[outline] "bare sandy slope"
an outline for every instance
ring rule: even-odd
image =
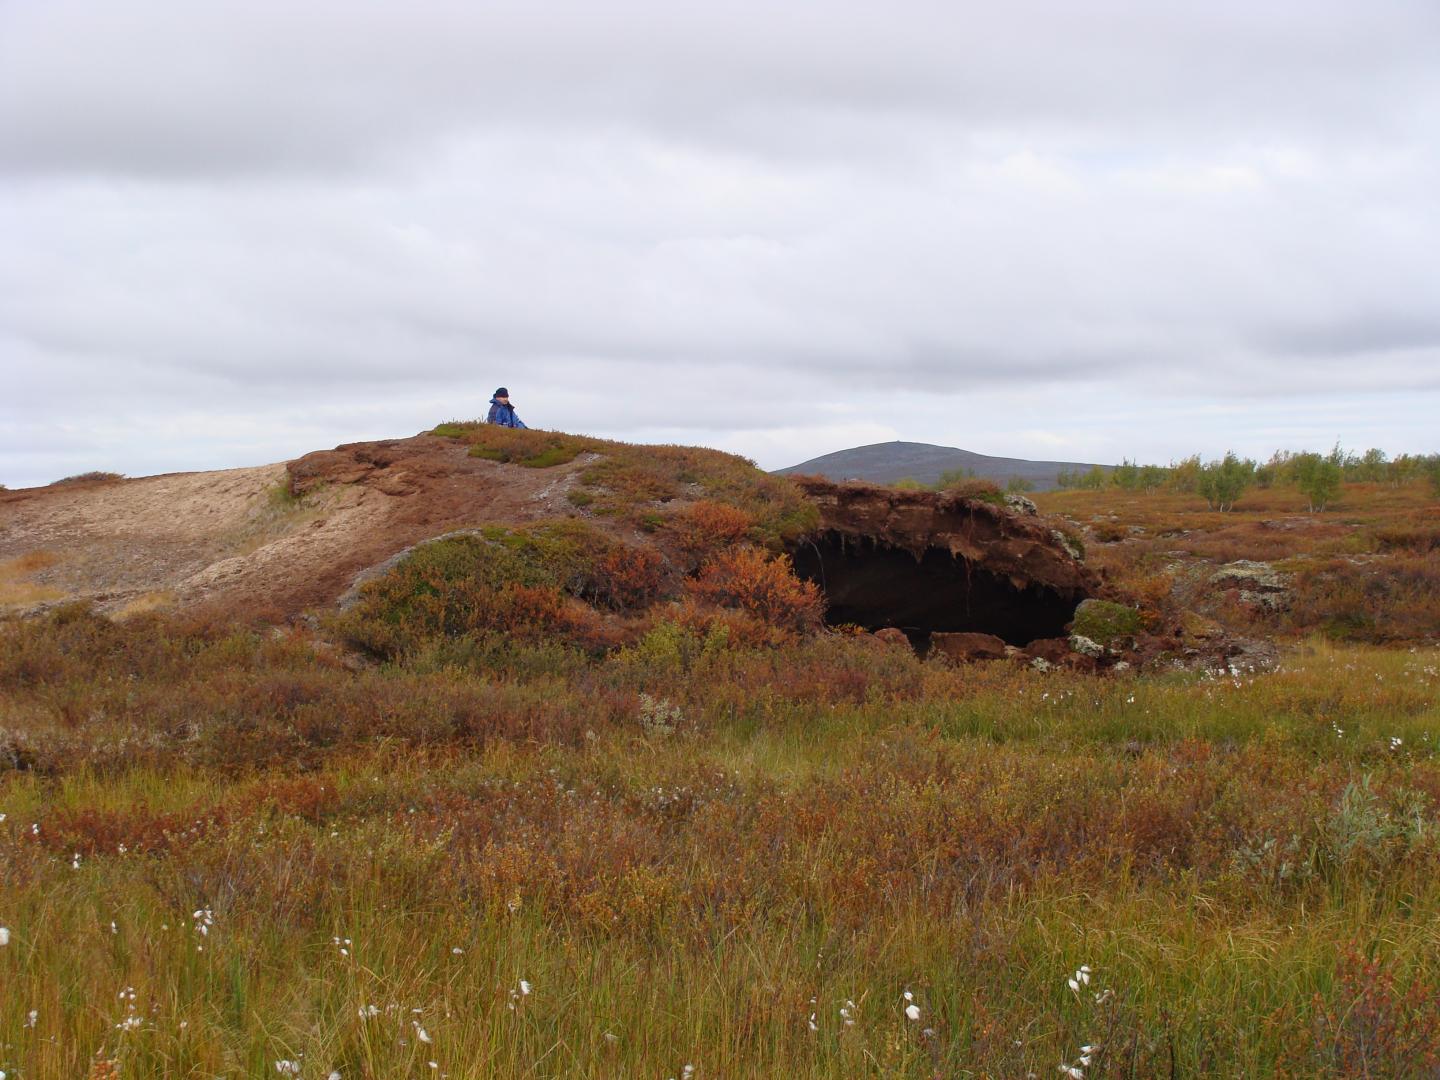
[[[27,610],[74,598],[90,598],[109,611],[216,602],[240,610],[280,616],[332,603],[367,569],[419,541],[456,528],[564,515],[572,510],[564,497],[582,463],[537,470],[471,458],[460,443],[430,436],[351,445],[285,463],[242,469],[181,474],[0,492],[0,581],[11,582],[10,596],[0,591],[0,608]]]

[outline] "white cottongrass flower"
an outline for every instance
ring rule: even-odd
[[[286,1059],[281,1059],[274,1062],[277,1073],[284,1075],[298,1076],[301,1071],[301,1067],[298,1061]]]
[[[532,984],[526,980],[522,979],[519,982],[519,989],[522,996],[528,996],[532,991]]]
[[[11,932],[8,927],[0,926],[0,947],[7,946],[10,942],[11,936]]]
[[[78,870],[81,864],[81,855],[77,851],[72,858],[72,869]]]
[[[419,1041],[425,1044],[430,1044],[434,1041],[425,1028],[417,1022],[412,1021],[416,1036]]]
[[[911,1004],[905,1008],[905,1014],[910,1021],[918,1021],[920,1017],[920,1010],[917,1005]]]
[[[342,1080],[342,1074],[337,1070],[332,1070],[326,1080]]]
[[[681,1075],[683,1080],[689,1080],[694,1076],[695,1068],[693,1064],[687,1064],[683,1067]]]
[[[1079,1066],[1063,1064],[1059,1066],[1059,1072],[1069,1080],[1084,1080],[1084,1072]]]
[[[846,1004],[839,1009],[839,1014],[845,1026],[854,1026],[854,1013],[855,1005],[853,1000],[847,999]]]
[[[36,1028],[38,1021],[38,1010],[30,1010],[27,1015],[27,1018],[24,1025],[27,1028]]]
[[[807,1021],[808,1029],[812,1032],[818,1032],[818,1025],[816,1019],[816,1014],[812,1012]]]
[[[375,1018],[380,1014],[379,1008],[372,1004],[368,1004],[359,1008],[358,1013],[359,1017],[362,1021]]]
[[[457,946],[452,948],[451,953],[456,956],[462,955],[464,952],[463,948]]]

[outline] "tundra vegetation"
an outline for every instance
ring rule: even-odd
[[[1309,512],[1323,512],[1341,492],[1343,484],[1386,484],[1399,488],[1425,479],[1440,495],[1440,454],[1401,454],[1393,458],[1377,447],[1358,454],[1337,444],[1327,454],[1279,450],[1264,464],[1229,452],[1221,459],[1205,462],[1197,454],[1165,467],[1126,460],[1109,471],[1097,466],[1086,472],[1061,471],[1056,478],[1059,489],[1100,491],[1112,487],[1126,492],[1200,494],[1212,510],[1232,510],[1238,498],[1251,488],[1289,487],[1307,496]]]
[[[1274,670],[1164,668],[1106,678],[999,662],[961,666],[821,624],[820,596],[790,573],[782,544],[806,519],[789,486],[722,454],[632,451],[546,433],[503,433],[458,424],[451,435],[528,468],[593,453],[574,520],[482,529],[418,548],[341,612],[280,627],[245,624],[221,611],[146,612],[118,622],[74,604],[0,625],[0,1065],[7,1077],[928,1077],[1433,1076],[1440,1065],[1440,648],[1440,530],[1426,475],[1346,481],[1322,520],[1293,485],[1256,486],[1232,511],[1210,510],[1198,491],[1108,487],[1039,494],[1041,509],[1080,534],[1126,607],[1091,610],[1119,632],[1190,615],[1189,632],[1263,634],[1284,646]],[[1195,591],[1217,566],[1263,560],[1287,577],[1288,604],[1273,607]]]

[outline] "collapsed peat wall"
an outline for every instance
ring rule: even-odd
[[[795,478],[822,516],[819,528],[790,546],[796,572],[824,590],[831,624],[855,624],[872,631],[894,626],[922,647],[932,633],[986,633],[1015,646],[1063,636],[1079,602],[1100,592],[1100,579],[1068,549],[1065,538],[1035,516],[991,500],[944,492],[908,491],[853,482],[839,484],[820,478]]]

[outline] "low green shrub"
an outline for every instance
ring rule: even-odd
[[[593,645],[597,639],[597,618],[585,606],[621,611],[643,608],[673,585],[674,573],[660,552],[623,543],[582,522],[554,522],[522,529],[489,528],[473,533],[446,537],[421,545],[385,575],[362,586],[358,602],[333,620],[334,629],[353,645],[386,659],[407,655],[435,638],[500,633],[519,641],[570,640]]]

